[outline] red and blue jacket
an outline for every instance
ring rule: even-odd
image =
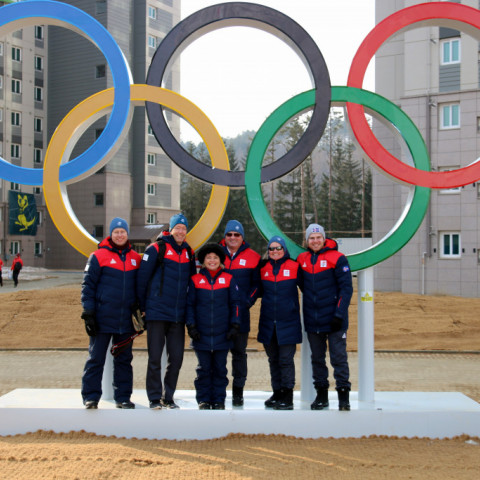
[[[259,254],[250,248],[248,243],[244,241],[236,253],[232,255],[229,251],[223,238],[219,243],[224,250],[226,255],[225,264],[225,270],[233,276],[239,288],[242,301],[241,317],[240,332],[246,333],[250,331],[250,314],[249,310],[254,304],[258,296],[259,282],[260,284],[259,273],[259,264],[261,257]]]
[[[353,291],[351,273],[347,258],[339,252],[337,242],[327,237],[324,247],[316,253],[309,249],[298,256],[297,261],[300,266],[300,287],[303,293],[303,313],[305,330],[311,333],[330,332],[332,318],[337,317],[342,319],[342,330],[348,330],[348,309]]]
[[[84,310],[95,314],[99,332],[104,333],[133,333],[132,316],[132,309],[136,302],[135,286],[141,259],[140,255],[132,249],[130,243],[122,250],[116,249],[109,236],[99,244],[99,248],[90,255],[85,268],[81,296],[82,306]]]
[[[302,332],[301,328],[298,285],[298,273],[299,267],[298,263],[290,259],[287,250],[284,257],[276,261],[269,259],[265,265],[260,269],[261,287],[260,295],[262,299],[257,340],[264,344],[270,344],[275,329],[278,345],[289,345],[302,343]]]
[[[193,276],[190,282],[188,293],[186,322],[186,326],[195,326],[200,335],[200,340],[192,342],[194,349],[211,351],[218,350],[229,350],[232,346],[232,342],[226,338],[228,332],[234,324],[240,325],[240,308],[241,298],[238,287],[232,275],[221,269],[212,275],[208,269],[202,268],[199,273]]]
[[[158,263],[159,246],[156,242],[147,247],[143,255],[137,279],[137,293],[141,311],[146,313],[146,321],[168,321],[176,323],[185,321],[185,314],[188,284],[191,277],[196,271],[194,256],[188,252],[193,252],[185,241],[179,246],[171,235],[164,235],[165,249],[163,263]]]

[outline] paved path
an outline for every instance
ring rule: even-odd
[[[0,289],[0,293],[11,293],[12,291],[27,290],[34,290],[58,287],[60,286],[75,285],[79,286],[83,279],[83,271],[63,270],[50,270],[25,267],[20,273],[18,287],[14,287],[13,281],[8,279],[7,275],[8,270],[4,267],[3,272],[3,282],[4,286]]]
[[[480,403],[480,354],[414,353],[375,353],[375,390],[380,391],[436,391],[441,392],[450,391],[461,392]],[[0,396],[16,388],[80,388],[81,376],[88,351],[4,351],[0,352]],[[246,389],[270,391],[270,385],[267,359],[264,352],[249,352],[249,372]],[[195,376],[196,359],[193,351],[186,351],[178,385],[178,389],[193,389],[193,380]],[[144,390],[147,355],[145,351],[134,351],[134,388]],[[349,356],[353,391],[358,389],[358,355],[350,352]],[[300,388],[300,359],[297,353],[296,363],[297,373],[297,388]],[[332,389],[335,383],[331,380]]]

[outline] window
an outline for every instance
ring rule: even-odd
[[[149,183],[147,185],[147,194],[150,195],[155,195],[155,184]]]
[[[147,224],[155,224],[156,222],[156,214],[154,213],[147,213]]]
[[[0,75],[0,89],[3,89],[3,75]]]
[[[35,164],[39,164],[42,163],[42,151],[41,149],[35,148],[34,151],[34,162]]]
[[[150,165],[154,166],[156,162],[155,161],[155,154],[149,153],[147,155],[147,164]]]
[[[38,210],[37,213],[37,225],[42,225],[43,221],[43,212],[40,210]]]
[[[449,64],[460,63],[461,59],[460,46],[460,38],[451,38],[446,40],[441,41],[440,45],[441,57],[441,64],[444,65]]]
[[[14,79],[13,78],[11,82],[12,88],[12,93],[21,94],[21,87],[22,83],[21,80]]]
[[[43,100],[43,88],[41,87],[34,87],[34,97],[35,101],[40,102],[44,101]]]
[[[37,132],[42,132],[43,130],[43,125],[42,118],[38,117],[35,117],[34,120],[34,131]]]
[[[102,239],[104,236],[104,230],[103,225],[94,225],[93,230],[93,237]]]
[[[18,241],[12,241],[10,244],[10,254],[15,255],[18,253],[20,253],[20,242]]]
[[[460,233],[456,232],[443,232],[440,236],[440,258],[460,258],[461,254],[461,242]]]
[[[456,194],[460,193],[461,189],[460,187],[453,187],[455,188],[443,189],[439,190],[440,195],[441,194]],[[460,164],[455,166],[447,167],[439,167],[439,171],[447,172],[448,171],[456,170],[460,168]]]
[[[148,46],[155,49],[156,47],[156,37],[152,36],[153,35],[148,35]]]
[[[41,194],[41,187],[35,186],[33,190],[33,192],[36,196],[37,195]]]
[[[103,206],[104,204],[104,193],[94,193],[94,205],[97,206]]]
[[[43,57],[39,56],[35,56],[34,59],[34,66],[35,70],[39,71],[43,71]]]
[[[153,135],[153,130],[150,124],[149,124],[147,128],[147,131],[148,135],[154,136]]]
[[[0,42],[0,56],[3,56],[3,50],[4,52],[3,48],[3,44],[4,43]]]
[[[106,0],[100,0],[96,2],[96,14],[102,14],[106,13]]]
[[[44,30],[43,26],[35,26],[35,39],[40,39],[40,40],[44,38]]]
[[[157,17],[157,12],[156,8],[152,6],[148,6],[148,14],[149,18],[154,19],[158,18]]]
[[[95,129],[95,140],[97,140],[99,138],[102,133],[104,129],[102,128],[98,129]]]
[[[41,256],[43,252],[43,247],[42,242],[35,242],[34,247],[34,255],[37,256]]]
[[[441,106],[440,113],[441,111],[441,116],[440,129],[447,129],[460,128],[460,106],[457,102],[457,104],[450,104]]]
[[[22,53],[21,48],[17,47],[12,47],[12,51],[11,49],[12,55],[12,60],[20,62],[22,57]]]
[[[14,159],[19,159],[20,157],[21,149],[19,144],[11,144],[11,158]]]
[[[106,74],[106,68],[105,64],[101,64],[103,65],[97,65],[95,68],[95,78],[104,78]]]
[[[20,126],[21,124],[21,113],[19,112],[11,112],[11,122],[12,126]]]
[[[20,185],[18,183],[12,182],[10,184],[10,189],[13,191],[20,191]]]

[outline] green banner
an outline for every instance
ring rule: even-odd
[[[36,235],[37,227],[37,212],[35,198],[33,194],[26,194],[14,191],[9,191],[9,235]]]

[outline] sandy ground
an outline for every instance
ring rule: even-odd
[[[374,437],[358,439],[298,439],[280,436],[248,436],[234,435],[211,441],[158,441],[95,436],[84,432],[57,434],[50,432],[38,432],[31,434],[0,438],[0,479],[91,479],[144,479],[149,478],[176,479],[271,479],[273,475],[288,479],[296,477],[310,479],[331,476],[338,479],[364,479],[377,478],[400,479],[477,479],[480,464],[480,438],[459,437],[447,440]],[[480,323],[478,319],[480,300],[451,297],[435,297],[375,292],[375,350],[429,350],[467,352],[480,351]],[[85,348],[87,342],[80,316],[80,286],[70,286],[44,290],[27,290],[11,291],[0,294],[0,349],[33,348]],[[354,351],[357,345],[356,296],[350,310],[351,322],[349,337],[349,350]],[[261,350],[253,328],[249,346]],[[256,324],[259,309],[256,305],[253,312],[252,327]],[[135,348],[145,347],[145,337],[139,337]]]

